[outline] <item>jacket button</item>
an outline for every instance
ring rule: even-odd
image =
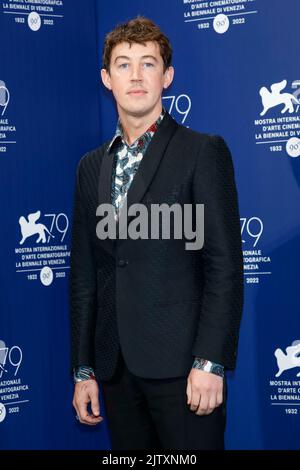
[[[123,259],[119,259],[118,262],[118,266],[121,267],[125,267],[128,263],[128,261]]]

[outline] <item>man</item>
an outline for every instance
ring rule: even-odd
[[[152,21],[140,16],[115,28],[105,39],[101,75],[103,83],[114,95],[119,117],[115,136],[99,148],[87,153],[78,164],[73,221],[70,280],[72,339],[72,368],[74,372],[75,388],[73,403],[81,424],[96,425],[101,421],[99,401],[99,384],[102,390],[113,449],[223,449],[227,398],[225,369],[235,369],[238,337],[243,301],[243,275],[241,238],[237,195],[231,153],[222,137],[193,131],[177,123],[162,106],[162,91],[172,83],[174,70],[171,64],[172,50],[168,39]],[[186,238],[146,238],[126,237],[100,236],[99,224],[105,214],[97,207],[112,204],[117,225],[121,226],[121,214],[138,202],[150,210],[156,204],[176,204],[180,206],[204,204],[204,243],[201,249],[194,250],[186,249]]]

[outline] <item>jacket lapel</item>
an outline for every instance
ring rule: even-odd
[[[122,209],[128,209],[133,204],[140,202],[148,188],[158,168],[160,162],[171,139],[178,127],[177,123],[166,110],[165,115],[157,130],[153,136],[139,165],[138,170],[134,177],[127,193],[126,204],[120,211],[120,217],[121,219]],[[107,151],[106,149],[103,157],[100,174],[99,183],[99,205],[105,203],[111,203],[111,183],[114,154]],[[115,240],[105,239],[104,241],[109,251],[113,251],[115,246]],[[128,228],[123,227],[121,234]],[[127,223],[129,223],[131,218],[129,216]],[[117,235],[119,229],[117,224]]]

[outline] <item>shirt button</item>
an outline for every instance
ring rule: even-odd
[[[118,266],[120,267],[124,267],[128,264],[128,260],[120,259],[118,261]]]

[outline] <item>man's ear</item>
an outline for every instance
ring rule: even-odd
[[[173,80],[174,76],[174,68],[173,66],[169,66],[166,70],[164,74],[164,84],[163,86],[165,89],[169,87],[171,84]]]
[[[112,89],[110,81],[110,75],[108,71],[106,69],[102,68],[101,71],[101,78],[104,85],[104,86],[110,90]]]

